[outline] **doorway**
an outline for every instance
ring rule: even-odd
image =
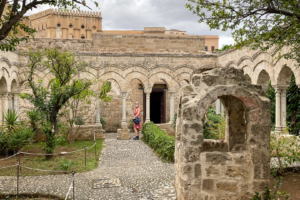
[[[167,123],[166,122],[166,94],[165,89],[156,89],[154,87],[150,96],[150,121],[151,121],[155,124]],[[145,109],[143,109],[145,113],[144,116],[144,120],[145,122],[146,114],[146,96],[144,92],[144,105],[143,103],[144,108]]]

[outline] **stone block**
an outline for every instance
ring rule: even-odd
[[[225,180],[227,181],[223,180],[225,181],[218,181],[216,184],[217,189],[226,191],[231,192],[236,192],[237,190],[237,186],[238,182],[236,181],[229,181]]]
[[[219,170],[213,166],[208,167],[210,168],[206,168],[206,174],[208,177],[213,176],[218,176],[219,174]]]
[[[227,168],[226,175],[230,177],[235,177],[242,176],[240,177],[248,178],[249,176],[249,172],[246,168],[245,170],[245,167],[233,166],[228,166]]]
[[[117,129],[118,136],[117,137],[118,140],[127,140],[131,139],[130,134],[130,130],[128,129]]]
[[[100,126],[96,126],[95,124],[94,128],[95,134],[96,139],[105,139],[104,132],[106,132],[102,129],[102,125]]]
[[[210,191],[214,190],[214,185],[215,183],[213,179],[203,179],[202,186],[202,190],[206,191]]]
[[[207,162],[213,165],[225,165],[226,163],[226,161],[228,161],[232,160],[230,156],[226,153],[210,152],[208,153],[206,153],[206,162]]]

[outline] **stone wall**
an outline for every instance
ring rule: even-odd
[[[128,35],[95,33],[93,35],[93,47],[97,47],[104,51],[108,53],[122,52],[141,53],[165,53],[188,54],[186,53],[195,54],[204,53],[205,48],[205,40],[204,36],[189,36],[181,37],[183,36],[160,35],[134,35],[126,34]]]
[[[207,69],[195,70],[191,78],[190,84],[186,83],[181,90],[176,130],[175,161],[175,172],[176,176],[175,185],[178,200],[201,199],[219,200],[220,199],[251,199],[254,192],[258,192],[262,193],[269,184],[270,168],[270,102],[268,98],[263,95],[261,86],[253,85],[246,82],[243,71],[233,68],[219,68],[215,69]],[[225,141],[215,140],[203,140],[203,120],[210,105],[218,99],[220,99],[225,108],[226,122]]]
[[[98,33],[93,33],[92,40],[72,39],[55,39],[37,38],[33,39],[28,43],[23,42],[19,45],[18,49],[27,49],[29,46],[34,49],[37,48],[52,48],[65,49],[70,50],[74,52],[87,52],[110,53],[130,53],[137,54],[141,53],[164,54],[189,54],[206,55],[205,48],[205,40],[204,36],[180,36],[164,35],[160,36],[150,35],[112,34]]]

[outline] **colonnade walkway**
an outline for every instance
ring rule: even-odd
[[[102,152],[100,158],[99,167],[89,172],[79,173],[75,175],[75,200],[91,200],[122,199],[126,200],[137,199],[176,199],[173,185],[174,181],[174,163],[163,163],[148,146],[143,141],[125,140],[116,140],[117,133],[107,133]],[[20,177],[20,193],[26,193],[49,194],[65,197],[70,187],[72,179],[72,175],[52,175],[50,176]],[[16,177],[0,177],[0,193],[15,194],[17,184]],[[71,199],[72,195],[72,189],[68,198]],[[135,136],[132,133],[132,138]]]

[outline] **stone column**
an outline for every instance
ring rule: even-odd
[[[6,93],[7,94],[3,94],[3,113],[7,113],[9,107],[8,100],[8,94]]]
[[[280,132],[282,131],[281,126],[281,89],[277,88],[279,87],[274,87],[276,94],[276,111],[275,118],[276,116],[275,123],[275,130],[276,132]]]
[[[281,91],[281,124],[282,130],[283,132],[286,128],[286,89],[288,88],[282,88]]]
[[[121,127],[124,128],[126,126],[127,129],[126,113],[126,93],[128,92],[122,92],[122,118]]]
[[[150,93],[146,93],[146,118],[145,123],[149,123],[150,121]]]
[[[126,96],[127,92],[125,91],[120,92],[122,93],[122,116],[121,129],[118,129],[117,132],[118,134],[117,139],[122,140],[126,140],[130,139],[130,131],[127,126],[126,115]]]
[[[174,99],[175,93],[176,92],[172,91],[170,93],[170,122],[168,123],[173,124],[174,122]]]
[[[99,106],[100,101],[99,98],[97,98],[96,103],[96,120],[94,128],[95,138],[98,139],[105,139],[104,132],[105,132],[102,128],[102,126],[100,118],[101,118],[100,115],[100,104]]]
[[[220,114],[221,112],[221,103],[220,99],[217,99],[216,102],[216,114]]]
[[[0,125],[4,124],[3,123],[3,116],[4,112],[2,111],[4,111],[3,107],[3,103],[2,96],[0,93]]]
[[[14,110],[13,104],[13,100],[14,96],[13,94],[8,94],[8,109],[12,111]]]
[[[19,115],[19,96],[20,95],[16,94],[14,96],[14,109]]]
[[[96,120],[95,125],[98,126],[102,126],[100,118],[101,118],[100,115],[100,109],[99,102],[100,104],[99,98],[97,98],[96,103]]]

